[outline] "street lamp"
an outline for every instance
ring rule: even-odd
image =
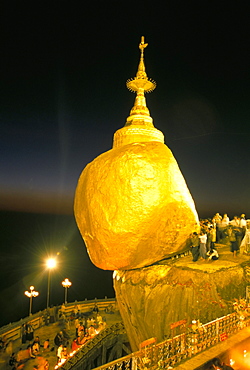
[[[34,286],[30,286],[30,291],[25,291],[24,293],[28,298],[29,296],[30,301],[29,310],[29,315],[33,314],[32,313],[32,299],[33,297],[37,297],[39,294],[40,293],[34,290]]]
[[[48,270],[48,279],[47,296],[47,310],[49,307],[50,290],[51,271],[52,269],[56,267],[56,259],[54,258],[49,258],[46,262],[46,263]]]
[[[64,281],[62,281],[62,284],[65,289],[65,305],[67,302],[67,289],[73,284],[69,281],[68,277],[67,279],[66,277]]]

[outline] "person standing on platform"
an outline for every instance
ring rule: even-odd
[[[227,234],[229,238],[230,245],[230,249],[233,254],[234,257],[238,256],[237,255],[237,251],[239,250],[239,246],[237,241],[235,228],[231,225],[229,225],[227,232]]]
[[[229,224],[229,218],[227,214],[224,214],[222,219],[220,223],[220,239],[224,240],[226,236],[226,231]]]
[[[57,347],[60,347],[63,343],[64,340],[63,333],[61,330],[59,333],[57,333],[54,339],[54,342]]]
[[[250,255],[250,223],[247,223],[247,225],[245,235],[241,243],[240,247],[241,253],[248,255]]]
[[[210,227],[211,241],[211,249],[213,249],[216,242],[216,229],[214,227]]]
[[[21,340],[22,344],[25,344],[27,339],[27,328],[26,323],[22,325],[21,332],[22,338]]]
[[[193,262],[196,262],[198,260],[199,256],[199,250],[200,242],[198,234],[195,232],[194,231],[191,235],[190,239],[191,243],[191,251],[193,258]]]
[[[57,352],[57,356],[58,362],[59,364],[62,358],[63,350],[64,348],[62,344],[58,347]]]
[[[207,253],[206,248],[207,236],[205,232],[203,231],[202,230],[199,237],[200,243],[200,253],[201,259],[205,260],[206,258],[206,251]]]
[[[212,221],[213,225],[216,230],[216,241],[219,242],[220,238],[220,233],[219,229],[220,223],[222,219],[222,216],[218,213],[216,213],[213,218]]]
[[[26,340],[30,341],[29,342],[33,341],[34,337],[34,330],[31,324],[28,323],[26,326],[27,331],[26,336]]]
[[[79,319],[77,317],[74,322],[75,324],[75,332],[76,338],[78,335],[78,328],[80,325]]]
[[[239,220],[238,216],[234,216],[233,220],[230,221],[230,225],[234,226],[235,227],[240,227],[240,218]]]
[[[243,239],[245,235],[246,231],[247,222],[245,218],[245,214],[241,214],[240,218],[240,222],[239,225],[241,229],[241,239]]]
[[[212,247],[212,234],[210,226],[207,231],[207,235],[206,248],[206,252],[209,252]]]

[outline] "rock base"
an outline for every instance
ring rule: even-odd
[[[169,260],[144,268],[127,271],[116,271],[114,275],[114,287],[119,308],[128,336],[133,351],[138,350],[140,342],[155,336],[159,343],[172,335],[170,325],[183,319],[187,319],[187,326],[190,326],[192,320],[199,319],[201,323],[205,323],[233,312],[234,298],[245,297],[246,286],[248,282],[248,260],[240,264],[233,261],[209,261],[192,263],[189,256],[178,260]]]

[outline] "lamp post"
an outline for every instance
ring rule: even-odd
[[[62,284],[65,289],[65,305],[67,302],[67,289],[73,284],[69,281],[68,277],[67,279],[66,277],[64,281],[62,281]]]
[[[50,286],[51,274],[51,270],[56,267],[56,259],[54,258],[49,258],[46,263],[48,270],[48,279],[47,296],[47,309],[49,308],[50,292]]]
[[[32,299],[33,297],[37,297],[39,294],[40,293],[34,290],[34,286],[30,286],[30,291],[25,291],[24,293],[28,298],[29,296],[30,301],[29,310],[29,315],[32,315]]]

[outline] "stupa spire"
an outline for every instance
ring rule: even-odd
[[[125,126],[114,133],[113,148],[125,145],[129,143],[141,142],[156,141],[164,143],[164,137],[161,131],[158,130],[154,127],[152,118],[146,104],[145,92],[150,92],[154,90],[156,86],[156,82],[148,78],[146,72],[144,61],[144,49],[149,45],[144,41],[144,37],[142,35],[139,47],[141,54],[137,72],[135,77],[127,81],[126,85],[129,90],[136,93],[136,96],[133,108],[131,109],[129,117],[127,118]]]
[[[137,93],[134,105],[130,112],[130,116],[127,120],[127,124],[131,124],[131,120],[136,116],[140,115],[145,116],[145,115],[151,118],[148,122],[148,120],[144,123],[152,123],[152,119],[150,115],[149,111],[146,105],[146,101],[144,93],[153,91],[155,89],[156,85],[155,81],[148,79],[145,68],[144,59],[144,49],[149,45],[144,42],[144,38],[142,35],[141,40],[139,47],[141,53],[140,60],[137,73],[135,78],[128,80],[126,85],[129,90]]]

